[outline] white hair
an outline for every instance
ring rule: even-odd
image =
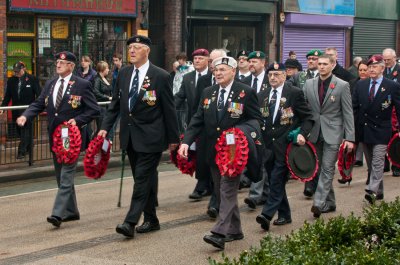
[[[382,52],[382,54],[387,53],[388,53],[394,57],[396,57],[396,53],[394,49],[388,48],[384,49]]]
[[[227,55],[227,53],[222,49],[213,49],[210,54],[210,58],[212,53],[214,55],[219,55],[214,58],[222,57],[226,57]]]

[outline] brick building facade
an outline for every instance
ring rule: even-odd
[[[6,72],[6,65],[4,64],[6,56],[6,39],[7,41],[6,34],[6,1],[0,1],[0,48],[1,46],[0,55],[0,88],[3,88],[5,84]],[[4,93],[3,89],[0,89],[0,97],[3,98],[4,94]]]

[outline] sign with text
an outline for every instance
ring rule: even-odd
[[[24,11],[44,13],[72,14],[100,16],[136,17],[137,17],[137,0],[10,0],[10,10],[15,11]]]
[[[284,12],[295,12],[312,14],[331,15],[336,15],[355,16],[355,0],[284,0]]]

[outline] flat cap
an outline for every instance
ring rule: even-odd
[[[135,35],[133,36],[127,40],[127,45],[130,45],[132,43],[138,43],[143,44],[150,47],[151,43],[151,39],[145,36],[141,35]]]
[[[302,68],[301,64],[300,63],[297,59],[290,59],[290,58],[286,60],[284,64],[286,68],[297,68],[299,70],[303,69]]]
[[[75,63],[77,59],[75,55],[71,52],[67,51],[63,51],[61,52],[56,54],[55,57],[56,60],[64,60],[69,61]]]
[[[237,62],[234,58],[230,57],[219,57],[214,60],[213,61],[212,63],[214,67],[220,65],[220,64],[224,64],[229,66],[233,68],[237,68]]]
[[[242,56],[248,57],[250,53],[251,52],[244,50],[240,50],[242,51],[239,51],[236,58],[238,58]]]
[[[275,63],[270,64],[267,69],[266,72],[268,73],[270,71],[285,71],[286,69],[285,65],[281,63],[273,62]]]
[[[310,50],[306,55],[306,58],[310,56],[320,56],[324,53],[320,50],[318,49],[314,49]]]
[[[382,64],[384,63],[383,56],[379,54],[376,54],[371,56],[367,63],[368,66],[372,64]]]
[[[16,72],[18,71],[18,73],[21,69],[26,67],[24,63],[21,61],[16,62],[13,66],[13,71]]]
[[[192,55],[193,57],[196,56],[207,56],[207,57],[209,56],[209,52],[208,50],[203,48],[198,48],[200,49],[195,49],[197,50],[193,51]]]
[[[250,59],[256,58],[257,59],[265,59],[266,57],[264,52],[260,51],[254,51],[250,53],[248,57],[248,61]]]

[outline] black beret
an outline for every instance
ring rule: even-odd
[[[297,68],[299,70],[303,69],[302,68],[300,62],[296,59],[287,59],[284,64],[286,68]]]
[[[76,63],[77,58],[76,57],[74,54],[68,51],[63,51],[61,52],[56,54],[55,57],[57,61],[59,59],[69,61],[75,63]]]
[[[236,58],[238,58],[242,56],[248,57],[250,53],[250,51],[242,50],[240,51],[239,51]]]
[[[267,74],[270,71],[285,71],[286,69],[284,64],[275,62],[275,63],[270,64],[267,69]]]
[[[140,43],[150,47],[151,43],[151,39],[145,36],[141,35],[135,35],[133,36],[127,40],[127,45],[130,45],[132,43]]]
[[[18,73],[21,69],[26,67],[24,63],[21,61],[16,62],[13,66],[13,71],[16,72],[18,71]]]

